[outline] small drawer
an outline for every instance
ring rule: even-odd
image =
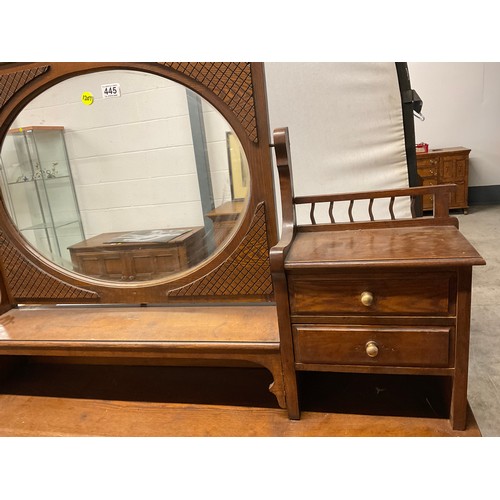
[[[420,176],[427,176],[429,172],[432,175],[436,175],[437,173],[439,162],[439,158],[433,157],[429,158],[425,158],[417,157],[417,171]]]
[[[435,273],[427,275],[423,274],[403,275],[399,277],[383,276],[376,278],[347,277],[340,279],[333,279],[309,276],[290,276],[289,282],[290,304],[292,315],[331,315],[342,314],[383,315],[449,315],[453,314],[454,305],[451,300],[452,294],[453,278],[452,274],[443,273],[438,278]]]
[[[347,326],[313,325],[298,325],[293,327],[293,337],[296,362],[307,364],[402,366],[447,367],[449,363],[449,351],[451,331],[451,327],[369,327]]]
[[[434,155],[423,155],[417,157],[417,168],[425,167],[429,166],[433,166],[439,163],[440,159],[438,156]]]
[[[437,179],[437,168],[435,167],[425,167],[427,168],[422,168],[418,170],[418,173],[420,177],[425,178]]]

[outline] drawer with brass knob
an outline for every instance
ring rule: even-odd
[[[293,338],[296,363],[316,364],[363,365],[448,367],[450,363],[450,344],[452,327],[416,327],[366,326],[304,325],[293,326]]]
[[[371,278],[341,277],[337,279],[328,277],[295,275],[289,277],[290,307],[292,315],[331,315],[340,314],[385,315],[428,315],[449,316],[454,314],[454,292],[455,286],[454,275],[445,272],[440,275],[436,273],[431,276],[420,274],[400,276],[392,274]]]

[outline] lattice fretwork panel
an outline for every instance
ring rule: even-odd
[[[47,71],[50,67],[45,65],[35,68],[28,69],[0,75],[0,109],[5,105],[12,96],[26,84]]]
[[[166,62],[161,64],[182,73],[203,84],[222,100],[238,117],[251,141],[258,142],[257,127],[251,69],[250,63],[219,62],[209,63],[200,63]]]
[[[15,300],[21,302],[33,299],[41,300],[64,301],[94,301],[98,299],[97,293],[73,286],[55,278],[34,266],[24,258],[18,250],[0,232],[0,254],[3,262],[6,280],[9,284],[11,293]]]
[[[270,295],[273,291],[271,274],[268,253],[265,212],[264,204],[262,202],[257,208],[250,229],[241,243],[232,255],[222,264],[204,277],[184,287],[173,290],[169,293],[169,297],[194,296],[226,296],[249,295]]]

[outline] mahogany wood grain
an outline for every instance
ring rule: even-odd
[[[276,309],[273,305],[249,306],[223,306],[131,307],[81,307],[77,306],[51,307],[34,307],[13,309],[0,317],[0,347],[10,342],[47,341],[76,342],[138,342],[249,343],[275,343],[279,341]]]
[[[451,400],[450,419],[454,428],[463,428],[466,420],[466,411],[468,376],[469,354],[470,332],[471,306],[472,268],[464,268],[459,271],[458,278],[457,307],[458,311],[457,318],[455,361],[454,359],[455,368],[451,396]]]
[[[303,411],[301,421],[284,420],[282,410],[203,405],[91,400],[77,400],[73,398],[34,398],[27,396],[0,396],[0,436],[23,437],[89,437],[93,436],[114,437],[382,437],[481,437],[480,430],[469,408],[466,426],[463,431],[453,431],[446,420],[429,418],[379,416]]]
[[[293,197],[293,185],[288,135],[285,129],[281,129],[274,132],[273,136],[277,167],[279,172],[280,189],[282,204],[282,233],[279,242],[270,249],[270,263],[273,280],[278,315],[278,319],[283,372],[288,414],[290,419],[300,419],[297,382],[295,374],[293,345],[291,327],[287,277],[285,271],[285,259],[292,243],[295,231],[295,214],[294,209],[290,201]]]
[[[296,205],[310,204],[310,217],[311,225],[310,230],[314,230],[318,225],[316,221],[317,204],[328,204],[328,214],[332,225],[336,225],[334,214],[334,203],[349,201],[349,223],[357,227],[365,221],[378,223],[382,222],[386,225],[392,225],[392,221],[409,219],[396,218],[393,208],[396,198],[410,198],[410,208],[413,218],[417,201],[427,196],[431,198],[432,202],[433,217],[424,220],[433,225],[448,224],[452,223],[457,226],[457,221],[449,216],[449,201],[456,188],[454,184],[443,184],[439,186],[427,186],[363,192],[294,197],[292,202]],[[387,199],[386,216],[382,220],[374,218],[373,209],[373,202],[377,199]],[[360,200],[369,201],[367,212],[364,219],[360,219],[359,215],[354,220],[353,213],[355,202]],[[341,226],[347,224],[341,222]],[[389,219],[388,223],[385,219]]]
[[[454,326],[456,322],[455,316],[432,316],[388,315],[349,315],[339,314],[335,315],[329,314],[318,315],[314,314],[306,315],[302,314],[300,315],[292,315],[291,319],[294,324],[311,324],[309,323],[322,324],[361,325],[370,325],[374,326],[381,325],[389,325],[410,326],[414,325],[429,326]]]
[[[443,328],[431,327],[427,328],[391,327],[359,327],[315,325],[297,325],[293,328],[294,334],[295,360],[299,363],[309,363],[334,365],[339,364],[393,366],[412,366],[445,367],[449,366],[450,334],[450,328]],[[367,355],[366,346],[368,342],[376,342],[378,353],[374,358]],[[334,372],[336,366],[330,366]]]
[[[295,197],[293,199],[293,204],[302,204],[319,203],[357,200],[376,199],[398,197],[410,197],[428,195],[433,193],[437,196],[446,200],[448,194],[457,188],[452,184],[445,184],[438,186],[422,186],[407,188],[400,188],[388,190],[377,190],[362,192],[341,193],[337,194],[314,195]]]
[[[454,286],[453,274],[449,273],[387,273],[371,275],[357,273],[336,275],[330,272],[327,277],[319,275],[289,275],[290,306],[292,315],[334,315],[338,314],[379,315],[449,315],[454,313],[454,301],[449,299]],[[373,303],[367,307],[361,302],[362,293],[372,293]]]
[[[455,217],[451,217],[447,219],[438,219],[431,217],[423,218],[386,220],[343,222],[331,223],[321,223],[301,225],[297,225],[296,231],[301,232],[334,231],[343,231],[349,229],[360,230],[365,229],[374,230],[372,229],[391,228],[396,227],[401,228],[405,227],[410,228],[422,227],[451,226],[459,227],[459,220]]]
[[[382,437],[481,437],[480,430],[470,409],[466,426],[463,431],[453,431],[445,419],[361,415],[355,414],[303,412],[300,421],[284,420],[282,410],[223,406],[91,400],[79,400],[72,398],[35,398],[28,396],[0,396],[0,436],[9,437],[89,437],[93,436],[114,437]]]
[[[399,227],[376,229],[352,230],[339,231],[334,233],[328,231],[297,233],[293,246],[288,254],[285,266],[287,270],[311,268],[316,268],[400,266],[406,267],[427,266],[484,265],[485,261],[461,233],[453,226],[438,226],[413,228]]]
[[[310,372],[329,372],[353,374],[369,374],[400,375],[423,376],[435,376],[452,378],[454,373],[454,369],[445,367],[409,366],[374,365],[360,364],[336,364],[314,363],[309,363],[295,362],[295,368],[297,371]]]
[[[272,270],[275,292],[278,316],[281,362],[287,410],[290,419],[299,419],[300,415],[297,384],[294,365],[293,341],[292,340],[290,315],[286,277],[283,271],[280,272],[279,269]],[[274,257],[274,265],[276,265],[276,254]]]

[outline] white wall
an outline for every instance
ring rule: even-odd
[[[415,120],[416,142],[428,142],[430,148],[437,148],[463,146],[471,149],[470,162],[469,185],[474,186],[500,185],[500,63],[494,62],[487,63],[479,62],[408,62],[412,86],[422,98],[424,105],[422,112],[426,121]]]

